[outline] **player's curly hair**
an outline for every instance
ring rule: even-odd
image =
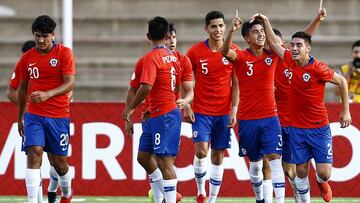
[[[352,46],[352,49],[356,48],[354,47],[359,47],[360,45],[360,40],[358,40],[354,42]]]
[[[158,16],[156,17],[155,17],[148,22],[148,33],[151,39],[154,40],[161,40],[165,38],[169,31],[169,25],[168,21],[165,18]]]
[[[310,45],[311,45],[312,39],[311,41],[312,36],[309,34],[303,31],[299,31],[297,32],[294,34],[293,34],[291,39],[296,38],[300,38],[302,39]]]
[[[46,15],[42,15],[42,16],[37,17],[34,21],[32,25],[32,33],[38,32],[42,34],[46,34],[53,33],[55,29],[57,24],[56,23],[50,16]]]
[[[211,11],[208,13],[207,14],[205,18],[205,25],[207,26],[209,25],[211,20],[221,18],[225,21],[223,13],[219,11]]]
[[[262,19],[257,17],[250,23],[249,21],[248,21],[243,24],[242,28],[241,33],[243,37],[244,38],[248,36],[251,28],[255,25],[260,24],[263,28],[264,26],[264,24]]]
[[[174,32],[176,35],[176,30],[173,23],[169,23],[169,33],[172,34]]]

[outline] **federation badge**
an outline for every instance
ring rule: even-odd
[[[309,82],[309,81],[311,77],[309,73],[304,73],[302,76],[304,82]]]
[[[245,148],[241,148],[241,151],[244,156],[245,154],[246,156],[247,152]]]
[[[196,138],[198,134],[198,131],[194,131],[193,134],[193,138]]]
[[[56,67],[58,63],[58,60],[54,58],[52,58],[49,63],[51,63],[49,64],[53,67]]]
[[[228,65],[229,63],[229,61],[224,57],[223,56],[222,61],[224,65]]]
[[[266,57],[264,61],[269,67],[272,63],[272,58],[268,57]]]

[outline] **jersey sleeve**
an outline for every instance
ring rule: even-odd
[[[232,62],[235,66],[235,64],[240,64],[243,59],[244,61],[245,53],[239,49],[234,49],[234,50],[236,53],[237,54],[236,59]]]
[[[334,71],[330,68],[324,63],[320,62],[318,62],[318,67],[314,70],[316,70],[316,74],[319,79],[323,81],[329,82],[333,77],[334,75]]]
[[[13,71],[11,78],[9,81],[9,87],[16,89],[18,89],[20,83],[21,77],[21,72],[22,66],[21,68],[20,60],[19,63],[16,64]]]
[[[29,75],[27,70],[26,69],[25,60],[26,62],[25,56],[27,55],[23,55],[23,56],[17,64],[14,69],[14,70],[18,69],[20,78],[18,79],[21,81],[25,81],[29,80]]]
[[[292,58],[290,50],[286,49],[284,53],[284,60],[286,64],[292,67],[294,67],[294,63],[295,63],[293,59]]]
[[[71,49],[67,48],[66,47],[62,53],[62,58],[61,56],[62,62],[61,60],[62,66],[63,75],[75,75],[76,71],[75,70],[75,62],[74,57],[72,53]]]
[[[187,56],[183,56],[182,59],[181,63],[182,65],[183,72],[182,74],[181,81],[190,81],[194,80],[192,78],[192,65],[189,58]]]
[[[135,68],[135,69],[131,77],[131,79],[129,85],[133,88],[138,89],[140,86],[140,79],[142,74],[143,64],[143,59],[141,59],[136,63]]]
[[[154,84],[156,78],[157,70],[156,62],[154,60],[151,56],[148,56],[144,58],[143,64],[143,68],[140,80],[140,83],[144,83],[152,85]]]
[[[195,71],[196,58],[195,55],[194,47],[193,47],[186,53],[188,54],[186,54],[189,59],[192,66],[192,69]]]

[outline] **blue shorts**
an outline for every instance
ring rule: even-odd
[[[142,122],[142,133],[140,137],[139,144],[139,151],[144,152],[153,153],[153,142],[151,132],[150,123],[148,118],[147,120]]]
[[[153,151],[156,156],[176,156],[178,152],[179,148],[180,139],[181,125],[181,113],[179,109],[176,109],[168,113],[149,119],[151,136],[152,136]]]
[[[282,154],[282,139],[281,130],[278,117],[274,115],[274,117],[252,120],[238,120],[239,126],[238,132],[239,136],[239,156],[248,156],[251,161],[256,161],[262,159],[264,155],[269,154]]]
[[[283,143],[282,160],[283,161],[287,163],[294,163],[293,159],[292,161],[291,150],[291,145],[289,139],[289,127],[285,127],[281,126],[282,138]]]
[[[314,158],[316,163],[326,163],[333,164],[332,147],[332,137],[329,125],[319,128],[301,128],[289,127],[290,141],[293,159],[295,164],[299,164],[306,163],[312,158]]]
[[[26,151],[27,148],[31,146],[42,146],[44,151],[49,152],[56,155],[67,156],[70,138],[70,118],[50,118],[29,113],[25,113],[24,118],[24,133],[25,135],[23,139],[22,151]]]
[[[193,142],[210,142],[211,148],[214,149],[225,149],[231,147],[230,128],[226,127],[229,123],[230,117],[229,115],[219,116],[210,116],[202,114],[195,113],[195,123],[192,124],[193,138]]]

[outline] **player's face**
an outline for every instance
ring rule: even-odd
[[[43,34],[38,32],[34,32],[34,40],[36,44],[36,47],[40,52],[45,53],[49,52],[51,49],[53,45],[54,33],[49,33]]]
[[[209,38],[212,40],[217,41],[222,41],[223,39],[223,35],[225,31],[225,24],[223,19],[221,18],[217,18],[219,19],[215,19],[211,20],[209,25],[205,27],[206,32],[209,34]]]
[[[353,59],[358,58],[360,58],[360,46],[357,46],[353,48],[352,53],[352,57]]]
[[[246,41],[250,44],[258,46],[263,46],[265,45],[265,41],[266,37],[265,32],[262,26],[263,25],[257,24],[253,26],[252,26],[247,37]]]
[[[308,57],[309,54],[311,49],[310,47],[311,46],[307,44],[304,39],[300,38],[293,38],[291,41],[290,48],[292,56],[292,59],[296,61],[299,60],[301,60],[307,57]]]
[[[176,48],[177,43],[176,34],[177,33],[173,32],[171,34],[170,32],[166,42],[166,46],[171,50],[174,51]]]

